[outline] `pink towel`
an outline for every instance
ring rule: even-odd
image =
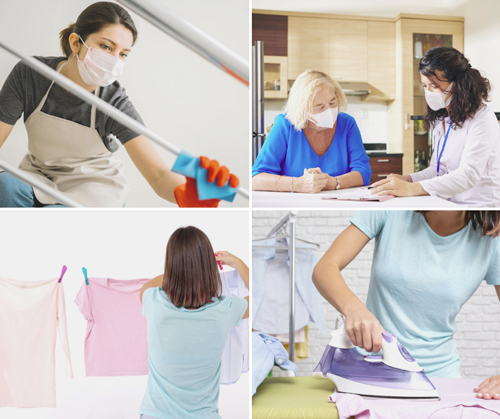
[[[360,396],[352,394],[346,394],[334,392],[329,398],[330,402],[336,403],[339,414],[339,419],[348,419],[353,416],[357,419],[500,419],[500,400],[490,400],[478,399],[473,389],[484,380],[478,379],[434,378],[429,377],[441,397],[441,401],[416,401],[397,399],[366,399]]]

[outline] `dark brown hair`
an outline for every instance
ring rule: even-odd
[[[79,16],[76,23],[70,25],[65,29],[60,32],[59,37],[62,50],[66,57],[70,57],[72,53],[69,41],[69,36],[73,33],[77,33],[85,41],[89,35],[98,32],[104,27],[110,25],[121,24],[131,31],[133,36],[133,45],[136,42],[138,33],[135,24],[130,15],[124,8],[117,4],[109,2],[97,2],[87,7]]]
[[[464,220],[466,226],[470,221],[474,230],[476,230],[478,226],[481,231],[481,235],[485,236],[498,237],[500,234],[500,211],[465,211],[465,215]],[[424,215],[429,211],[415,211]]]
[[[165,270],[163,280],[162,287],[170,300],[176,307],[198,308],[212,301],[213,297],[220,298],[222,290],[222,286],[216,260],[212,246],[208,238],[204,232],[193,226],[179,228],[173,233],[168,242],[166,252]]]
[[[454,128],[461,127],[466,120],[473,117],[479,109],[485,106],[485,102],[489,101],[489,94],[491,90],[491,86],[489,80],[482,76],[479,70],[472,68],[467,58],[460,52],[454,48],[444,47],[436,47],[428,50],[419,63],[419,73],[429,78],[434,78],[440,81],[454,82],[452,90],[452,98],[449,108],[449,113],[446,108],[434,111],[427,105],[427,112],[424,117],[429,126],[434,126],[436,120],[441,120],[448,116],[452,119]],[[445,79],[440,79],[436,74],[436,70],[442,71]]]

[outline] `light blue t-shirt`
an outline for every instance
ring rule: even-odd
[[[225,344],[232,328],[239,325],[248,305],[247,301],[241,298],[224,296],[195,310],[175,307],[161,288],[148,288],[143,295],[143,314],[147,320],[148,356],[149,373],[146,392],[140,408],[139,413],[162,419],[219,419],[218,401],[221,360]]]
[[[252,176],[263,173],[296,177],[302,177],[305,169],[319,167],[323,173],[333,176],[339,176],[356,170],[362,175],[364,186],[369,184],[372,172],[368,156],[364,147],[359,129],[353,117],[343,112],[338,114],[336,130],[332,143],[324,155],[320,157],[311,147],[303,131],[297,131],[290,121],[282,114],[278,115],[274,120],[274,124],[252,168]]]
[[[379,321],[386,331],[394,333],[429,376],[460,378],[460,360],[456,350],[454,335],[457,329],[455,319],[463,304],[473,295],[484,279],[489,285],[500,285],[500,268],[499,239],[481,235],[480,227],[474,230],[470,223],[458,232],[446,237],[439,236],[430,227],[422,214],[411,211],[359,211],[350,221],[371,239],[376,238],[366,306]]]

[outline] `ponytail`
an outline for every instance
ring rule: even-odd
[[[74,31],[75,24],[70,24],[66,29],[62,30],[59,34],[61,48],[65,56],[69,58],[72,54],[72,50],[70,46],[69,39],[70,36]]]

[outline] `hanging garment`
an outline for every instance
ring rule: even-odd
[[[77,202],[88,207],[123,207],[128,190],[124,176],[122,163],[105,146],[99,134],[95,128],[96,107],[92,105],[90,127],[84,126],[68,120],[43,113],[41,110],[54,83],[53,81],[47,92],[35,110],[24,123],[28,134],[28,148],[29,152],[22,161],[19,167],[42,182],[66,195]],[[34,193],[37,199],[44,204],[57,204],[57,200],[35,188]],[[100,87],[95,90],[95,95],[99,96]],[[60,72],[65,63],[57,70]]]
[[[232,329],[230,333],[223,352],[221,368],[220,384],[233,384],[237,382],[242,374],[249,371],[249,319],[242,319],[240,325]],[[244,298],[248,296],[249,292],[237,270],[220,272],[223,289],[222,295],[236,297]]]
[[[140,299],[140,289],[149,279],[124,280],[88,278],[89,285],[84,282],[75,300],[77,305],[87,321],[87,328],[85,342],[85,367],[87,376],[113,376],[148,375],[147,348],[147,325],[146,320],[142,315],[142,307]]]
[[[273,249],[259,248],[254,248],[252,254],[252,282],[253,286],[252,313],[252,326],[254,330],[272,334],[289,333],[289,277],[290,273],[288,253],[277,252]],[[296,249],[296,269],[295,282],[296,286],[295,301],[295,331],[303,328],[311,321],[315,322],[322,334],[327,334],[326,322],[322,299],[312,281],[312,272],[318,260],[315,250]],[[263,242],[263,245],[270,246],[276,245],[276,239],[270,239]]]
[[[59,334],[59,341],[66,358],[66,370],[68,378],[73,378],[69,349],[64,293],[61,276],[60,280],[56,278],[43,281],[22,281],[0,277],[0,407],[17,407],[24,408],[47,407],[56,407],[55,362],[56,334]]]
[[[281,370],[291,370],[297,377],[298,371],[298,367],[292,362],[288,360],[288,353],[278,339],[265,333],[253,332],[252,335],[252,396],[256,393],[257,388],[268,375],[274,365],[278,366]]]
[[[309,352],[308,329],[308,324],[304,327],[295,332],[295,342],[294,346],[295,350],[294,354],[295,356],[294,360],[297,361],[305,359],[309,357],[310,352]],[[278,338],[283,345],[285,349],[289,352],[289,334],[279,334],[274,337]]]

